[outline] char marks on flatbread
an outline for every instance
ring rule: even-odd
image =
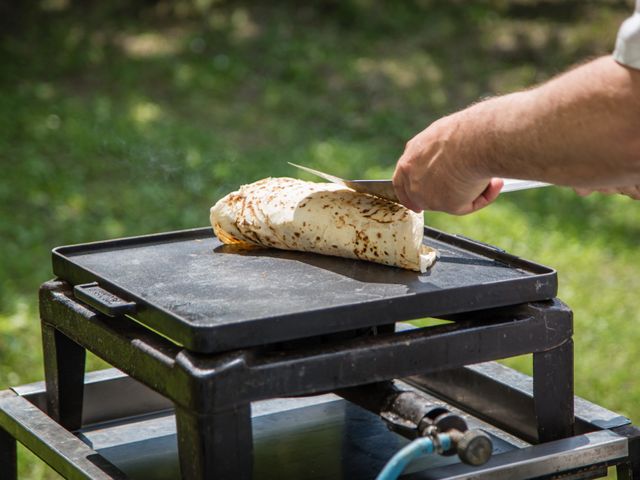
[[[224,243],[278,248],[288,250],[296,250],[370,261],[423,272],[435,261],[436,251],[422,244],[423,232],[423,217],[396,203],[358,192],[336,184],[308,182],[290,178],[268,178],[242,187],[219,200],[211,209],[210,219],[216,235]]]

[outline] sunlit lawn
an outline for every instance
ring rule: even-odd
[[[270,8],[225,2],[204,8],[205,2],[131,5],[124,1],[84,7],[49,1],[45,13],[37,7],[3,32],[0,65],[0,239],[0,388],[42,379],[37,294],[38,285],[51,277],[49,253],[52,246],[206,225],[209,206],[219,197],[241,184],[267,176],[297,175],[285,162],[304,163],[347,176],[389,176],[405,141],[431,121],[483,96],[502,93],[537,82],[584,58],[610,51],[618,24],[631,9],[621,4],[569,2],[536,6],[535,1],[514,3],[426,2],[420,7],[407,3],[331,2],[301,8],[285,2]],[[510,252],[559,269],[560,296],[575,311],[576,389],[579,394],[640,421],[639,338],[640,205],[625,198],[577,197],[570,190],[555,188],[504,195],[491,207],[473,216],[461,218],[428,213],[427,224],[503,247]],[[22,457],[23,478],[43,478],[45,469]],[[508,362],[528,372],[531,366],[526,358]]]

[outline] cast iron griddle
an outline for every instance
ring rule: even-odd
[[[56,248],[53,252],[53,270],[56,275],[74,285],[93,282],[124,300],[135,303],[134,318],[193,351],[208,353],[288,340],[430,316],[444,315],[552,298],[558,290],[555,270],[510,255],[496,248],[429,228],[425,229],[425,243],[439,250],[440,258],[429,271],[423,274],[372,263],[313,254],[270,249],[240,250],[223,245],[213,234],[211,228],[189,230]]]

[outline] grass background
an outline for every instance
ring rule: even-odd
[[[64,0],[28,1],[0,6],[0,325],[0,389],[43,378],[36,293],[39,284],[51,277],[49,250],[54,246],[206,225],[209,205],[236,186],[267,176],[298,175],[285,161],[302,163],[346,176],[389,177],[406,140],[434,120],[486,96],[509,92],[544,80],[574,64],[611,51],[619,24],[631,11],[631,1],[525,0],[375,2],[371,0],[292,2],[223,2],[210,0],[85,2]],[[577,197],[571,190],[555,188],[505,195],[492,206],[468,218],[426,213],[427,224],[505,248],[510,252],[559,269],[560,297],[575,310],[576,388],[578,394],[640,422],[640,340],[638,299],[640,288],[640,203],[621,197]],[[20,478],[56,478],[55,474],[20,450]],[[530,373],[530,357],[521,357],[506,362]],[[102,366],[92,357],[89,368]]]

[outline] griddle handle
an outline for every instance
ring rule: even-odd
[[[77,299],[94,308],[104,314],[113,317],[134,313],[137,305],[133,302],[129,302],[100,287],[96,281],[91,283],[83,284],[74,286],[74,295]]]

